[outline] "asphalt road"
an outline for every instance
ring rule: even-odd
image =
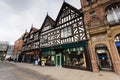
[[[0,80],[56,80],[54,79],[53,79],[49,76],[45,76],[38,73],[36,71],[24,68],[22,68],[13,64],[8,63],[4,62],[0,62]]]

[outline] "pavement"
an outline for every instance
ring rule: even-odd
[[[10,62],[11,64],[15,64],[15,65],[20,67],[25,68],[32,70],[34,70],[38,72],[43,75],[48,76],[49,76],[54,79],[57,80],[120,80],[120,75],[117,75],[116,73],[108,71],[101,71],[97,73],[88,71],[80,70],[76,69],[72,69],[60,67],[48,66],[43,66],[45,67],[40,66],[36,66],[32,64],[24,63],[18,63]]]
[[[46,76],[41,74],[38,72],[37,71],[26,68],[23,68],[10,63],[4,62],[5,61],[1,62],[0,63],[0,80],[56,80],[50,77],[51,76]]]

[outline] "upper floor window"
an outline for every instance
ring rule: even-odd
[[[91,19],[95,17],[96,16],[95,11],[91,11],[93,12],[90,12],[90,17]]]
[[[107,19],[110,24],[114,24],[120,22],[120,3],[116,4],[114,4],[110,6],[106,9]]]
[[[92,0],[87,0],[88,4],[91,4],[92,2]]]
[[[41,41],[42,39],[42,43],[47,43],[48,41],[48,36],[47,35],[43,35]]]
[[[33,39],[33,34],[31,34],[30,37],[30,39]]]
[[[64,10],[61,16],[61,17],[65,17],[66,16],[70,13],[70,8],[69,10],[68,8]]]
[[[70,36],[72,36],[72,31],[71,26],[67,27],[66,27],[62,29],[61,30],[61,38],[66,38]]]
[[[45,31],[51,28],[51,26],[50,25],[46,25],[46,27],[45,25],[42,31]]]
[[[24,41],[25,43],[27,40],[25,36]]]

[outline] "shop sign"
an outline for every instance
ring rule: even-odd
[[[116,42],[116,46],[120,46],[120,42]]]
[[[91,41],[92,39],[92,43],[93,42],[106,40],[106,36],[95,36],[97,37],[92,37]]]
[[[73,51],[75,51],[75,47],[85,46],[87,44],[85,40],[84,42],[78,42],[66,44],[63,44],[58,46],[48,47],[40,49],[40,51],[48,51],[56,49],[63,49],[74,48]],[[81,50],[82,50],[82,49],[81,48]]]

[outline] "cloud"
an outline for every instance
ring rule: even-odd
[[[21,37],[21,35],[25,32],[26,28],[28,32],[29,31],[31,27],[32,23],[36,28],[40,29],[41,26],[46,16],[47,12],[48,12],[49,15],[55,20],[62,5],[63,1],[63,0],[0,0],[0,29],[1,27],[0,32],[0,40],[3,41],[9,41],[12,45],[14,42],[14,41]],[[80,0],[65,0],[67,2],[71,4],[77,8],[79,9],[80,7]]]

